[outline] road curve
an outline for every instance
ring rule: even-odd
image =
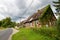
[[[13,29],[12,28],[8,28],[8,29],[1,31],[0,32],[0,40],[8,40],[13,31]]]

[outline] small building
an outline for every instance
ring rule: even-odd
[[[38,27],[41,27],[43,25],[53,26],[55,24],[56,18],[50,6],[51,5],[47,5],[47,6],[39,10],[31,16],[26,20],[22,22],[23,25],[27,27],[36,27],[34,26]]]

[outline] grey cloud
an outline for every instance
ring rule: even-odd
[[[19,21],[26,18],[18,18],[21,17],[26,17],[27,19],[27,17],[32,15],[34,13],[40,8],[48,4],[49,4],[53,5],[52,0],[36,0],[40,2],[41,3],[37,3],[36,1],[36,6],[33,2],[32,4],[28,9],[27,3],[26,5],[27,0],[15,0],[15,3],[4,3],[5,6],[6,4],[8,11],[6,12],[7,11],[3,11],[1,12],[0,10],[0,13],[4,15],[6,17],[7,16],[9,16],[13,19],[11,20],[15,20],[13,21],[19,20]]]
[[[17,5],[19,9],[25,9],[26,7],[26,0],[16,0],[16,5]]]
[[[22,17],[26,17],[32,15],[35,11],[36,13],[36,9],[37,11],[39,7],[40,8],[44,6],[44,5],[51,4],[52,6],[52,0],[46,0],[48,1],[45,0],[41,1],[43,0],[38,0],[42,3],[40,4],[37,3],[37,5],[34,5],[34,4],[30,7],[28,8],[26,12],[25,12],[24,11],[26,7],[26,3],[25,5],[26,1],[27,0],[23,1],[25,0],[19,0],[18,5],[18,7],[24,9],[20,12],[24,12],[24,13],[19,14],[18,16],[21,16],[22,14]],[[20,6],[20,4],[21,4],[21,5]],[[22,8],[22,6],[23,6],[23,7]],[[21,10],[21,9],[20,8],[20,10]],[[19,19],[19,18],[18,17],[18,19]]]

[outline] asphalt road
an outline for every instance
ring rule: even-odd
[[[0,40],[8,40],[13,31],[13,29],[12,28],[8,28],[8,29],[1,31],[0,32]]]

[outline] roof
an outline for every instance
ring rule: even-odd
[[[49,7],[51,11],[54,17],[55,17],[53,12],[50,6],[51,5],[47,5],[47,6],[39,10],[27,19],[24,23],[28,23],[39,19],[40,16],[41,18],[45,16],[44,13],[45,15],[48,9],[49,11]]]

